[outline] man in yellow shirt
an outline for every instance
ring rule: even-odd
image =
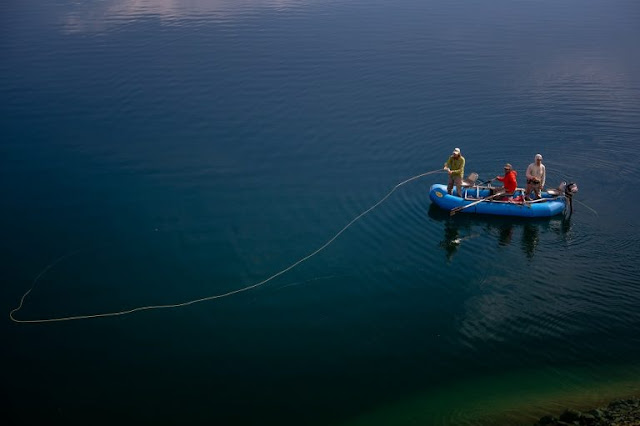
[[[459,197],[462,197],[462,181],[464,174],[465,158],[461,156],[461,152],[459,148],[455,148],[452,154],[445,163],[443,169],[447,171],[449,176],[447,188],[448,194],[452,195],[452,191],[454,184],[456,186]]]

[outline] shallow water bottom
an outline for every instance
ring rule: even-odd
[[[533,370],[504,375],[479,377],[389,405],[346,422],[344,426],[393,424],[400,425],[532,425],[546,414],[559,415],[566,407],[584,411],[606,405],[612,400],[640,395],[640,364],[592,369],[559,369]]]

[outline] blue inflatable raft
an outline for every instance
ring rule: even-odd
[[[472,186],[462,188],[463,198],[448,194],[446,185],[440,184],[435,184],[431,186],[429,195],[432,202],[442,209],[449,211],[453,214],[457,212],[507,216],[534,217],[549,217],[562,214],[567,204],[565,194],[560,190],[551,190],[542,192],[542,199],[525,202],[523,195],[524,190],[518,189],[512,198],[494,194],[495,189],[488,186]],[[455,186],[453,192],[457,194]]]

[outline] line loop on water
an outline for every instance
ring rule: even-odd
[[[319,253],[331,244],[352,225],[364,216],[379,206],[400,187],[414,180],[439,172],[443,172],[443,169],[437,169],[414,176],[399,183],[392,188],[387,194],[374,204],[353,219],[331,238],[317,249],[311,253],[295,262],[286,268],[259,282],[249,286],[234,290],[221,294],[204,297],[174,304],[153,305],[143,306],[121,311],[103,313],[29,320],[16,319],[13,315],[22,309],[25,299],[34,288],[38,282],[49,270],[62,261],[80,252],[76,251],[65,255],[57,259],[46,267],[37,275],[32,284],[31,288],[24,293],[17,308],[11,310],[9,316],[11,320],[17,323],[29,323],[33,324],[59,322],[100,318],[120,316],[126,315],[142,311],[179,308],[199,303],[230,296],[256,288],[270,281],[294,268]]]

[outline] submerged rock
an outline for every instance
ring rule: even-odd
[[[548,415],[543,417],[538,421],[537,425],[551,425],[557,423],[558,419],[555,417]]]
[[[600,407],[589,411],[585,413],[572,409],[566,409],[558,418],[548,415],[541,418],[534,426],[562,426],[569,425],[610,426],[640,426],[640,399],[634,397],[633,399],[617,400],[610,402],[607,407]]]
[[[576,422],[574,421],[579,421],[582,415],[583,414],[579,411],[571,409],[566,409],[560,416],[559,420],[562,421],[569,423]]]

